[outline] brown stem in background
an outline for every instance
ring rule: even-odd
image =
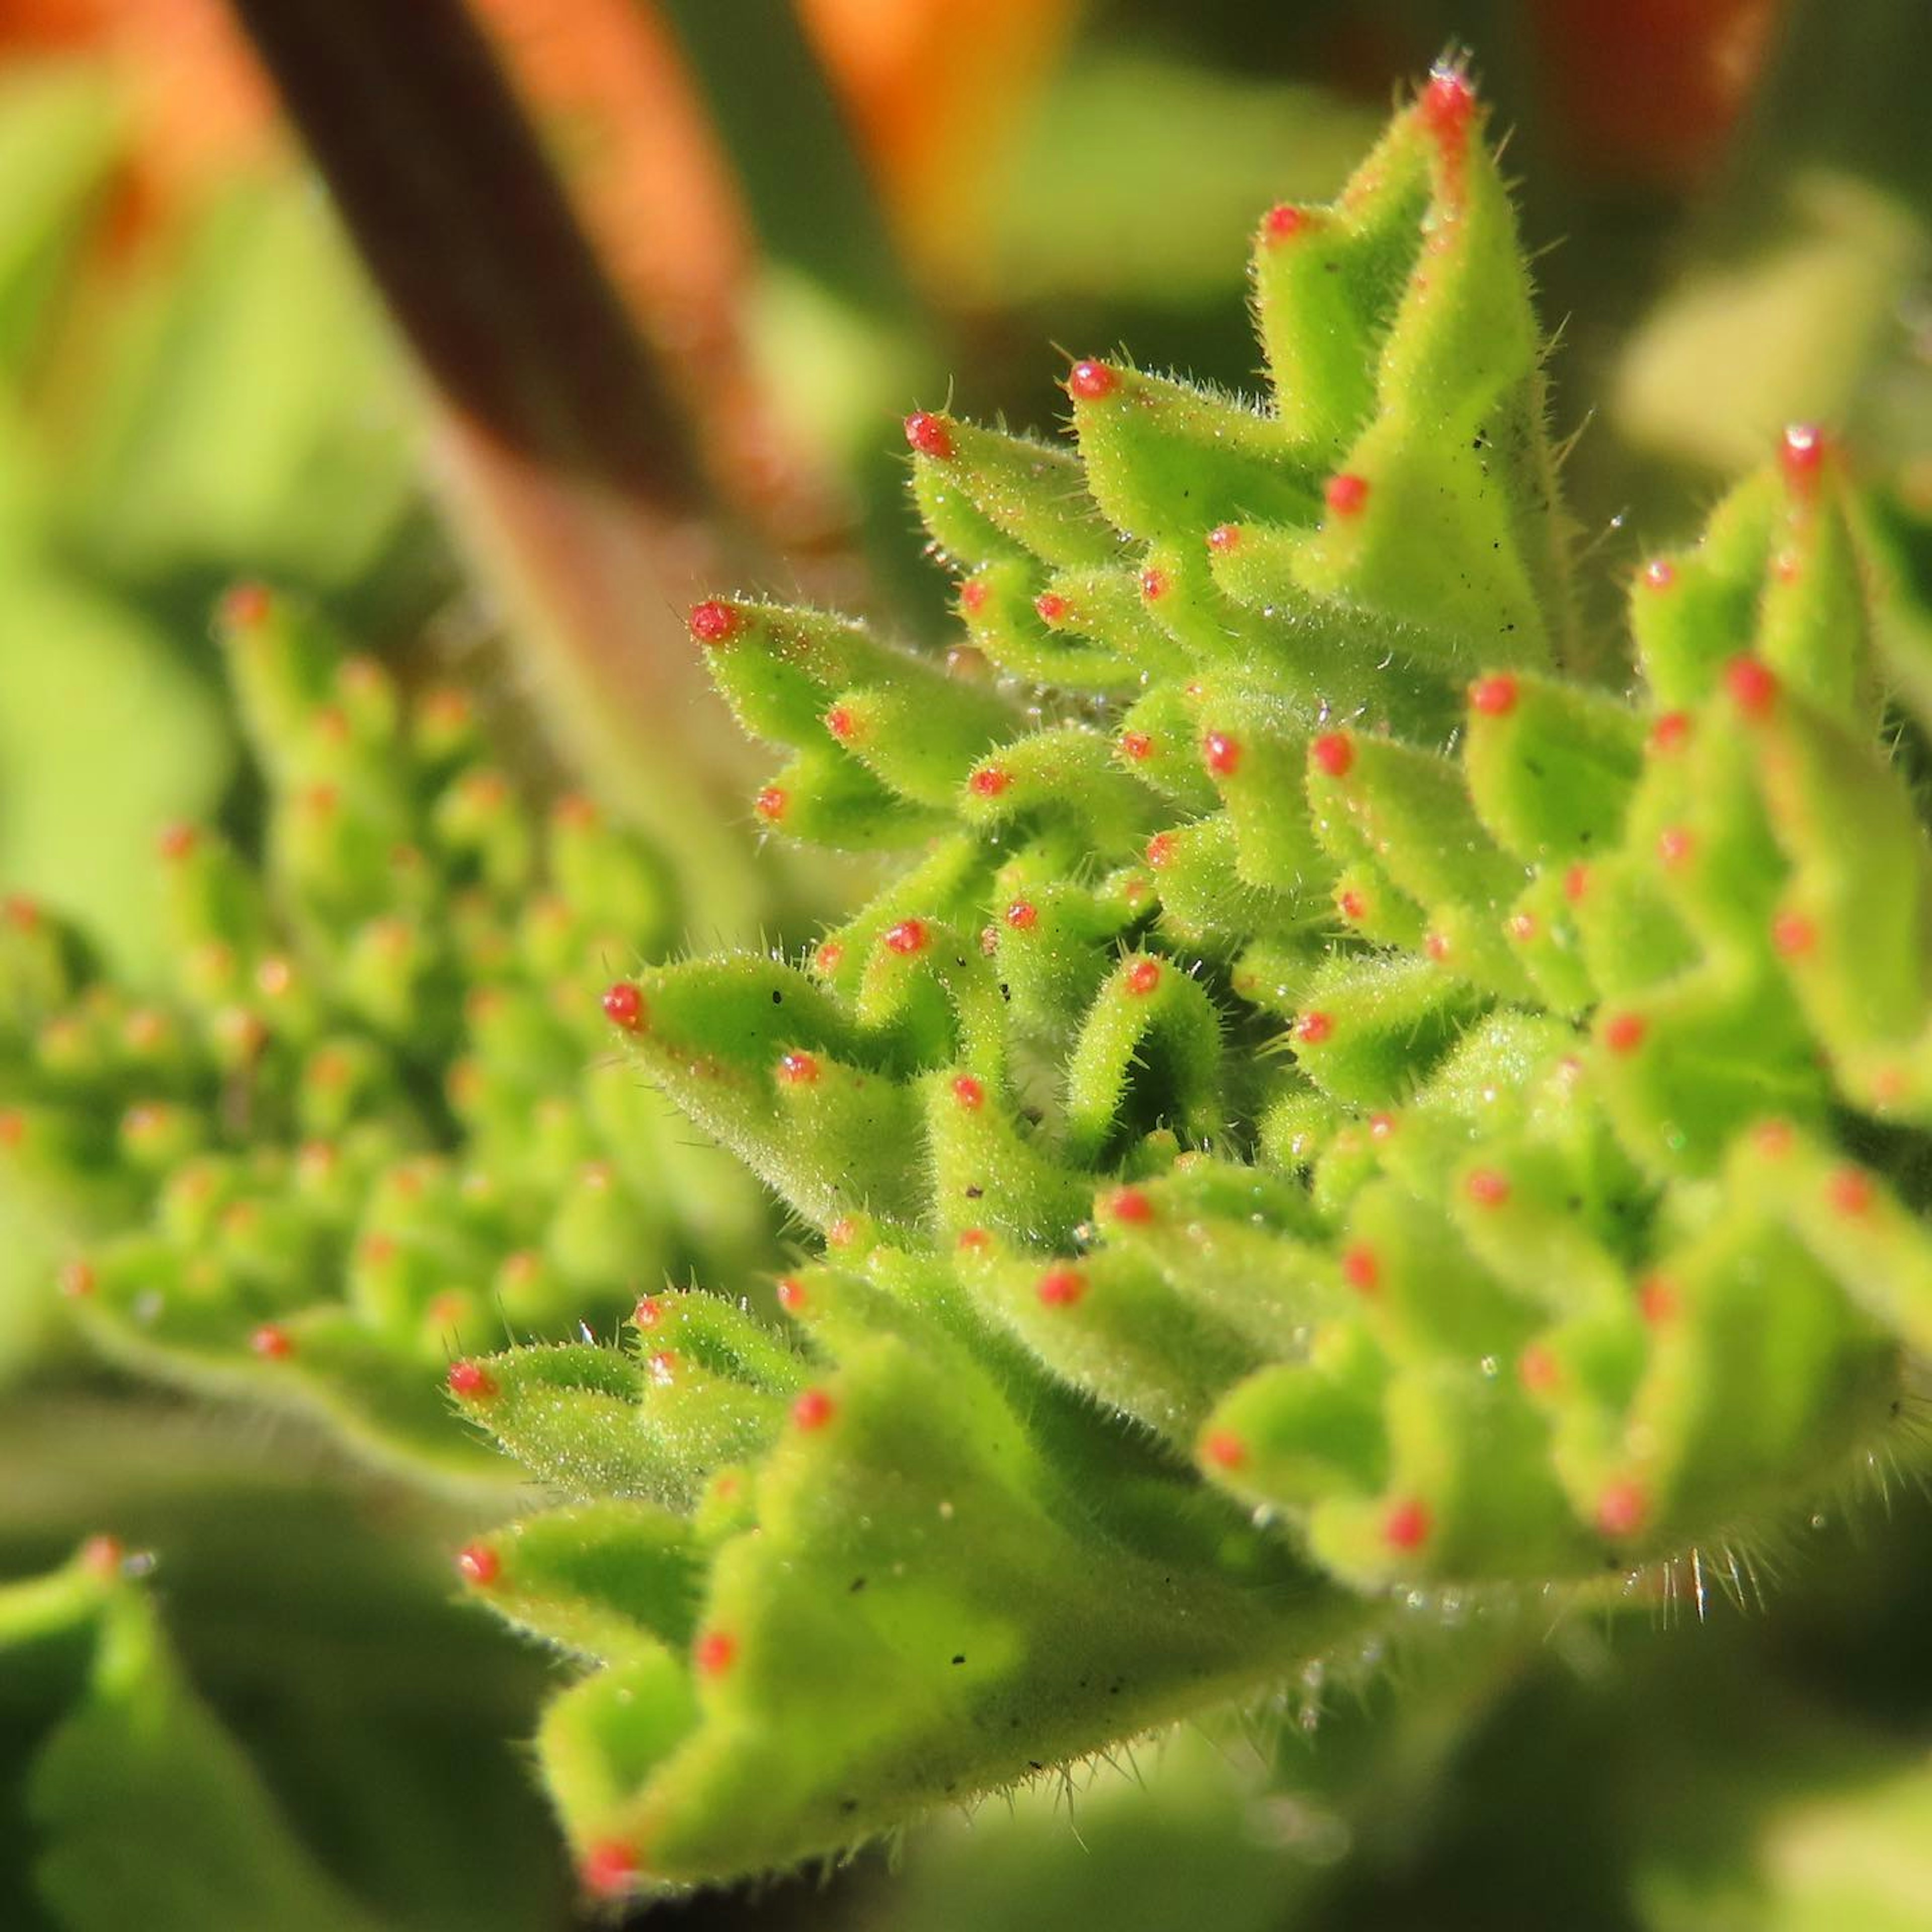
[[[701,513],[708,500],[686,429],[596,257],[483,35],[457,0],[234,0],[376,281],[410,344],[447,402],[511,448],[608,484],[661,516]]]
[[[653,355],[601,265],[485,37],[458,0],[232,0],[332,190],[343,220],[445,410],[444,484],[485,578],[505,595],[533,694],[580,770],[662,836],[683,874],[694,920],[712,932],[742,932],[757,898],[745,859],[722,827],[744,810],[740,750],[699,674],[682,619],[689,601],[742,571],[723,567],[728,536],[684,405],[691,388]],[[720,330],[694,340],[716,356]]]

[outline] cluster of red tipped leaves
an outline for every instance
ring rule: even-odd
[[[1109,361],[1070,369],[1072,445],[1015,437],[930,410],[908,419],[915,494],[938,554],[957,571],[965,644],[941,662],[824,613],[720,598],[697,607],[691,629],[746,729],[787,753],[756,809],[783,834],[903,859],[886,886],[800,962],[741,955],[657,969],[604,995],[634,1064],[824,1238],[779,1294],[789,1340],[702,1296],[659,1310],[626,1350],[502,1357],[487,1422],[580,1500],[491,1545],[490,1600],[603,1664],[561,1704],[543,1749],[572,1837],[614,1870],[678,1880],[786,1862],[1106,1742],[1356,1640],[1390,1587],[1586,1579],[1738,1534],[1888,1451],[1911,1359],[1932,1335],[1932,1266],[1912,1176],[1932,1095],[1931,871],[1914,797],[1886,751],[1886,684],[1908,687],[1841,459],[1808,431],[1718,509],[1702,539],[1640,572],[1629,604],[1636,688],[1568,670],[1576,629],[1526,274],[1468,82],[1444,72],[1403,112],[1333,207],[1274,210],[1257,233],[1252,273],[1270,386],[1254,404]]]

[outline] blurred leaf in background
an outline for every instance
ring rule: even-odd
[[[567,1885],[547,1815],[512,1748],[546,1668],[482,1622],[452,1611],[447,1554],[472,1518],[461,1508],[360,1477],[302,1432],[145,1400],[11,1398],[0,1416],[0,1924],[92,1932],[138,1923],[160,1932],[272,1932],[308,1924],[519,1932],[568,1922]],[[64,1566],[77,1520],[112,1532]]]
[[[376,626],[419,613],[432,580],[406,400],[373,308],[310,189],[266,154],[160,200],[140,175],[145,128],[134,97],[112,65],[70,53],[0,69],[0,172],[10,190],[0,211],[0,877],[85,920],[122,970],[140,975],[158,938],[151,842],[160,824],[212,809],[229,782],[232,754],[205,616],[220,586],[244,572],[263,569]]]

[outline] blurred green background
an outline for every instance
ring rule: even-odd
[[[308,597],[410,679],[431,667],[476,688],[533,791],[574,773],[657,824],[734,758],[722,716],[644,700],[706,576],[853,605],[940,644],[947,586],[911,542],[897,418],[921,403],[1046,428],[1060,412],[1056,356],[1112,350],[1239,388],[1254,373],[1239,277],[1253,223],[1273,201],[1331,193],[1405,84],[1466,49],[1508,142],[1554,350],[1554,409],[1606,663],[1624,577],[1796,416],[1841,427],[1909,572],[1932,578],[1932,11],[1919,0],[1316,0],[1269,8],[1236,0],[479,0],[470,13],[572,195],[593,277],[640,344],[636,410],[572,442],[518,402],[584,381],[531,287],[549,268],[490,220],[491,181],[452,203],[422,289],[384,271],[408,235],[308,163],[242,32],[218,0],[0,0],[0,882],[80,919],[137,983],[162,943],[152,853],[163,824],[213,812],[244,833],[259,801],[237,758],[207,616],[224,586],[257,577]],[[923,1929],[998,1927],[1882,1928],[1932,1924],[1932,1555],[1924,1496],[1872,1485],[1778,1549],[1704,1552],[1613,1617],[1558,1600],[1415,1603],[1412,1634],[1358,1682],[1315,1683],[805,1879],[650,1909],[665,1924]],[[578,1910],[519,1744],[555,1668],[452,1604],[446,1562],[476,1505],[374,1478],[290,1422],[204,1408],[128,1387],[78,1357],[47,1288],[57,1250],[0,1180],[0,1586],[46,1570],[97,1531],[156,1556],[141,1591],[0,1592],[0,1925],[565,1927]],[[290,97],[340,128],[378,182],[431,177],[468,137],[428,106],[359,118],[356,70]],[[742,810],[721,831],[742,889],[702,915],[801,940],[850,880],[758,857]],[[48,1744],[75,1723],[106,1727],[128,1789],[75,1791]],[[140,1775],[157,1730],[184,1755],[154,1762],[232,1830],[188,1829]],[[389,62],[375,0],[322,10]],[[436,288],[497,287],[440,334]],[[437,57],[440,0],[389,66]]]

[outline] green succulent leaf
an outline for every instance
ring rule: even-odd
[[[1888,740],[1872,568],[1841,452],[1807,430],[1718,509],[1702,542],[1648,565],[1630,593],[1635,677],[1582,677],[1568,563],[1528,276],[1472,89],[1444,69],[1406,108],[1332,207],[1275,208],[1256,237],[1253,292],[1270,386],[1252,402],[1108,360],[1071,367],[1072,448],[981,430],[933,411],[908,418],[915,492],[976,651],[945,669],[820,614],[713,600],[692,625],[742,722],[790,758],[758,806],[778,833],[906,853],[897,876],[801,964],[729,958],[640,972],[624,1024],[636,1065],[758,1172],[824,1244],[778,1293],[798,1334],[574,1355],[535,1432],[524,1390],[561,1359],[513,1353],[486,1366],[506,1444],[582,1499],[472,1552],[478,1594],[598,1666],[560,1701],[539,1748],[587,1880],[600,1890],[720,1877],[818,1855],[1360,1646],[1402,1596],[1626,1577],[1795,1509],[1901,1444],[1897,1417],[1932,1317],[1922,1132],[1932,1109],[1925,826]]]

